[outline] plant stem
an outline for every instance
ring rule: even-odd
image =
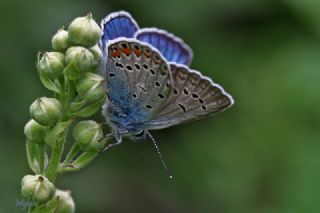
[[[73,159],[78,153],[80,149],[78,145],[75,143],[73,143],[73,144],[65,159],[63,163],[64,165],[70,163],[71,163],[71,162]]]
[[[52,182],[55,180],[57,175],[56,172],[57,169],[62,155],[64,144],[64,139],[62,140],[58,140],[55,146],[55,147],[52,148],[49,165],[46,173],[46,177]]]
[[[40,172],[40,174],[44,174],[44,167],[45,161],[44,163],[45,155],[45,145],[43,144],[37,144],[37,148],[38,150],[37,152],[38,156],[37,156],[39,164]]]
[[[64,146],[65,142],[69,127],[71,124],[71,122],[69,122],[65,125],[61,124],[64,126],[61,128],[64,128],[62,132],[61,132],[57,135],[56,136],[55,140],[52,144],[52,148],[51,152],[50,161],[46,172],[46,176],[52,183],[56,179],[58,167],[59,167],[60,162],[64,148]]]

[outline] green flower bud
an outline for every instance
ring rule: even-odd
[[[25,126],[24,131],[24,133],[27,139],[33,142],[35,142],[41,144],[45,143],[44,139],[45,137],[46,132],[46,128],[35,121],[36,120],[31,119]]]
[[[67,31],[63,29],[59,29],[55,35],[53,36],[52,41],[52,46],[54,50],[62,52],[66,51],[70,45],[69,36],[68,38],[68,33]]]
[[[80,77],[77,83],[77,91],[80,98],[85,100],[90,103],[96,101],[100,99],[104,96],[106,92],[104,84],[104,78],[99,75],[91,73],[86,73],[81,77]]]
[[[73,134],[75,141],[80,148],[86,151],[97,151],[101,149],[103,145],[98,141],[103,138],[103,134],[102,127],[94,121],[88,120],[90,121],[82,121],[80,122],[74,127]]]
[[[57,99],[53,98],[42,97],[37,99],[31,104],[30,109],[30,114],[33,119],[40,124],[44,126],[52,126],[54,125],[61,119],[62,115],[62,106],[60,102]]]
[[[64,58],[64,54],[57,52],[48,52],[44,53],[40,60],[39,60],[37,65],[39,72],[40,72],[45,76],[52,79],[61,77],[63,75],[64,63],[65,59]]]
[[[102,52],[98,45],[96,45],[88,49],[92,52],[92,53],[94,56],[96,62],[99,63],[101,61],[102,57]]]
[[[55,192],[55,186],[45,177],[41,175],[27,175],[23,177],[21,184],[21,196],[29,200],[33,200],[38,202],[40,204],[46,203],[49,200],[54,196]]]
[[[84,72],[88,71],[93,67],[96,65],[96,61],[95,61],[93,53],[92,53],[87,49],[83,47],[79,46],[75,46],[69,48],[66,53],[66,62],[67,64],[74,63],[74,65],[81,71],[79,72]]]
[[[99,26],[94,20],[91,13],[90,12],[87,16],[74,19],[71,23],[68,29],[69,39],[75,44],[90,47],[96,44],[99,40],[101,36],[101,30]]]

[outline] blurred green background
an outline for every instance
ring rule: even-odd
[[[316,0],[184,0],[140,1],[123,0],[39,1],[0,0],[1,45],[0,58],[0,101],[0,138],[1,142],[0,155],[0,213],[25,212],[16,207],[16,199],[20,199],[20,179],[29,172],[25,156],[23,127],[29,118],[28,109],[34,98],[50,94],[41,85],[35,67],[36,53],[40,50],[51,50],[50,37],[63,25],[67,26],[76,17],[84,15],[91,11],[97,21],[112,11],[125,10],[131,13],[141,27],[156,27],[165,29],[181,37],[193,48],[195,55],[192,67],[211,77],[235,97],[235,105],[223,113],[193,123],[153,132],[175,178],[171,181],[165,176],[157,155],[150,142],[133,143],[126,140],[124,144],[100,155],[90,166],[79,172],[60,176],[56,185],[62,189],[70,189],[75,200],[77,212],[166,212],[273,213],[320,212],[320,54],[320,1]],[[103,117],[97,114],[96,119],[103,123]]]

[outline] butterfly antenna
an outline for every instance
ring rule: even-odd
[[[171,180],[173,177],[170,171],[165,162],[163,157],[157,144],[155,140],[151,134],[147,131],[147,134],[152,141],[157,152],[159,156],[162,163],[164,169],[167,175]]]

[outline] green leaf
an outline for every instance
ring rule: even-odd
[[[94,152],[84,152],[80,155],[79,155],[77,159],[70,164],[63,165],[62,169],[61,167],[60,169],[60,173],[69,172],[79,171],[81,169],[88,165],[99,153],[98,151]]]
[[[55,92],[59,94],[62,94],[61,87],[61,85],[58,80],[54,80],[54,82],[46,77],[40,72],[39,73],[40,79],[43,85],[49,90]]]

